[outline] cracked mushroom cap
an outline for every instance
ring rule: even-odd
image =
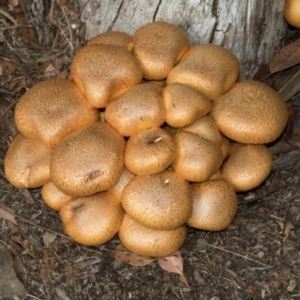
[[[282,98],[277,92],[267,85],[260,82],[249,80],[245,80],[236,83],[228,92],[212,103],[212,109],[210,113],[221,133],[233,140],[241,143],[250,144],[263,144],[271,142],[277,139],[283,131],[287,123],[288,113],[286,105]]]
[[[130,216],[125,213],[118,233],[120,240],[125,247],[129,250],[139,255],[149,256],[154,257],[159,257],[168,255],[178,250],[183,244],[185,240],[186,236],[186,226],[184,225],[178,228],[171,230],[155,230],[147,228],[134,221]]]
[[[123,191],[121,201],[125,212],[138,223],[148,228],[158,230],[173,230],[183,225],[191,215],[192,209],[192,203],[190,187],[189,183],[173,171],[167,170],[158,174],[137,176],[132,179],[126,186]]]
[[[164,101],[166,109],[166,123],[173,127],[184,127],[193,124],[196,120],[205,115],[211,110],[211,101],[204,94],[199,91],[182,84],[176,82],[166,86],[162,92],[162,97]]]
[[[142,68],[143,72],[143,77],[148,80],[161,80],[166,78],[173,67],[179,60],[184,53],[188,50],[189,42],[186,33],[175,25],[161,21],[157,21],[144,25],[137,29],[133,36],[133,49],[132,51]]]
[[[191,227],[203,230],[216,231],[222,230],[227,228],[235,217],[237,210],[237,196],[231,184],[222,179],[216,179],[212,180],[209,180],[205,182],[191,184],[193,199],[193,212],[191,217],[187,223]]]
[[[160,95],[161,87],[152,83],[144,83],[136,86],[127,92],[116,98],[111,100],[108,104],[105,111],[105,120],[115,129],[124,136],[131,136],[136,133],[155,127],[160,127],[165,121],[165,110],[163,102]]]
[[[7,179],[12,185],[20,189],[31,188],[37,188],[45,184],[50,181],[50,160],[52,149],[49,148],[44,144],[26,137],[20,133],[14,139],[8,149],[4,161],[4,172]]]
[[[236,191],[247,191],[252,189],[258,186],[268,177],[271,172],[273,163],[272,155],[269,149],[264,145],[258,145],[234,144],[229,155],[228,159],[225,161],[220,170],[222,178],[223,178],[232,184],[232,185]]]
[[[124,138],[107,123],[101,122],[95,122],[70,134],[57,145],[53,150],[50,166],[51,179],[58,188],[65,193],[72,196],[85,196],[110,189],[117,183],[121,175],[124,165],[123,158],[125,146]]]
[[[86,46],[77,52],[71,64],[71,75],[82,93],[84,94],[91,106],[98,108],[104,108],[112,97],[113,98],[125,92],[141,82],[142,80],[142,71],[135,58],[126,48],[114,45],[96,44],[91,44],[93,45]]]
[[[16,106],[14,120],[19,131],[24,135],[32,139],[43,142],[49,147],[54,147],[59,141],[70,133],[92,122],[99,120],[99,112],[88,104],[86,100],[75,84],[71,81],[59,78],[45,80],[35,85],[22,96]]]
[[[137,175],[155,174],[163,171],[168,168],[176,157],[176,153],[175,144],[172,137],[164,130],[162,128],[156,127],[135,134],[128,139],[126,146],[125,153],[124,157],[125,165],[131,172]]]
[[[121,224],[124,212],[120,203],[113,198],[108,192],[101,192],[90,196],[74,198],[68,202],[60,209],[59,213],[66,232],[72,239],[78,243],[89,246],[94,246],[103,244],[112,239],[119,229]]]
[[[229,90],[236,81],[239,73],[239,63],[235,55],[223,47],[211,44],[200,44],[192,47],[185,53],[176,66],[172,69],[167,78],[167,84],[178,82],[184,84],[202,92],[211,100],[215,100],[216,99]]]

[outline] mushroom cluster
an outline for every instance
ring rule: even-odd
[[[165,22],[159,21],[142,26],[131,36],[123,32],[107,32],[94,37],[73,58],[69,79],[49,79],[35,85],[22,96],[15,108],[15,123],[20,133],[12,142],[7,152],[4,164],[6,177],[12,185],[20,189],[41,187],[42,198],[49,207],[58,211],[67,234],[77,242],[86,245],[99,245],[107,242],[117,234],[126,248],[140,255],[155,256],[167,255],[179,249],[185,241],[187,225],[198,229],[216,231],[225,229],[232,222],[237,210],[237,192],[250,190],[261,184],[270,174],[272,167],[272,156],[266,145],[279,137],[285,127],[288,115],[285,103],[275,91],[263,83],[248,80],[238,81],[239,62],[231,52],[219,46],[208,44],[190,46],[187,36],[180,28]]]

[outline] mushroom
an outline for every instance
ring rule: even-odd
[[[285,0],[284,7],[284,16],[287,22],[291,25],[297,28],[300,28],[300,4],[298,0]]]
[[[287,108],[285,103],[279,94],[270,87],[260,82],[248,80],[244,80],[236,83],[229,91],[214,102],[210,113],[221,133],[233,140],[241,143],[250,144],[263,144],[271,142],[278,138],[286,126],[288,115]]]
[[[99,44],[114,45],[124,47],[131,51],[133,46],[133,37],[128,34],[124,32],[116,31],[110,31],[98,35],[94,37],[87,42],[87,45]]]
[[[216,99],[229,90],[236,81],[239,73],[239,62],[233,53],[220,46],[209,44],[200,44],[192,47],[185,53],[178,63],[170,72],[167,78],[167,84],[178,82],[184,84],[202,92],[211,100],[215,100]]]
[[[155,174],[163,171],[169,167],[175,158],[176,154],[175,148],[175,144],[172,137],[164,130],[161,128],[155,127],[135,134],[128,139],[126,146],[124,158],[125,166],[133,173],[137,175]]]
[[[162,92],[162,97],[164,101],[166,109],[166,121],[170,126],[175,127],[183,127],[188,126],[195,122],[196,120],[205,115],[211,110],[211,101],[201,92],[182,84],[176,82],[166,86]]]
[[[176,26],[166,22],[161,21],[157,21],[145,25],[136,30],[133,36],[133,53],[137,59],[142,68],[144,78],[150,80],[160,80],[165,79],[173,67],[187,50],[189,46],[189,42],[185,32]]]
[[[117,201],[107,192],[102,192],[89,196],[75,198],[68,202],[60,209],[59,213],[66,232],[72,239],[78,243],[89,246],[94,246],[103,244],[112,239],[119,229],[121,224],[124,213],[121,204]]]
[[[236,214],[237,210],[237,197],[233,187],[226,181],[222,179],[216,179],[212,180],[209,180],[205,182],[191,184],[193,199],[193,214],[187,222],[188,225],[195,228],[203,230],[218,231],[225,229],[229,226]]]
[[[54,78],[38,83],[25,93],[18,102],[16,106],[14,120],[19,131],[24,135],[32,139],[45,143],[47,147],[54,147],[59,141],[70,133],[92,122],[99,120],[99,112],[90,106],[82,94],[74,83],[68,80],[59,78]]]
[[[190,187],[189,183],[173,171],[167,170],[157,174],[137,176],[132,179],[126,186],[123,191],[121,201],[125,212],[133,219],[140,224],[148,228],[158,230],[173,230],[185,224],[192,212],[192,201]]]
[[[45,184],[44,184],[42,188],[41,193],[42,198],[47,206],[54,210],[59,211],[63,205],[64,205],[73,198],[71,196],[66,194],[60,190],[55,186],[53,182],[49,182]]]
[[[175,229],[171,230],[155,230],[147,228],[141,225],[135,221],[129,216],[125,212],[124,217],[119,230],[118,235],[123,245],[129,250],[139,255],[149,256],[154,257],[160,257],[168,255],[178,250],[183,244],[185,240],[186,236],[186,229],[185,225]]]
[[[52,149],[49,148],[44,144],[26,137],[20,133],[14,138],[8,149],[4,161],[4,172],[7,179],[12,185],[19,189],[32,188],[37,188],[45,184],[50,181],[50,160]]]
[[[175,142],[177,155],[171,166],[178,174],[187,180],[196,182],[200,182],[208,180],[220,167],[223,161],[223,155],[221,149],[213,142],[196,134],[184,131],[180,131],[173,136]]]
[[[116,98],[111,100],[108,104],[105,111],[105,120],[115,129],[124,136],[131,136],[136,133],[155,127],[160,127],[165,121],[165,110],[163,102],[160,95],[161,89],[158,85],[151,83],[144,83],[135,86],[127,92]]]
[[[125,145],[124,138],[107,123],[101,122],[95,122],[70,134],[57,145],[53,150],[50,166],[51,179],[58,188],[65,193],[72,196],[85,196],[110,189],[117,183],[121,175],[124,165],[123,156]]]
[[[114,45],[97,44],[93,44],[89,46],[86,46],[77,52],[71,64],[71,75],[81,91],[86,97],[88,101],[93,107],[100,108],[105,108],[109,100],[125,92],[141,82],[142,78],[142,73],[141,69],[133,55],[126,48]]]
[[[269,149],[264,145],[256,145],[236,144],[232,146],[231,152],[227,160],[225,161],[220,170],[222,178],[223,178],[232,184],[232,185],[236,191],[247,191],[252,189],[260,185],[269,175],[272,169],[272,165],[273,161],[271,153]]]

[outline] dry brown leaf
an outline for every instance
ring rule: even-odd
[[[183,270],[183,260],[180,252],[179,250],[167,256],[162,257],[158,259],[158,262],[161,268],[169,272],[176,273],[180,275],[187,286],[189,288],[190,288],[188,283],[184,275]]]
[[[283,232],[283,242],[285,242],[288,238],[290,230],[294,228],[293,224],[289,221],[284,222],[280,220],[277,220],[278,223],[280,227]]]
[[[151,257],[141,256],[137,254],[132,252],[127,249],[126,249],[121,243],[117,245],[112,253],[112,256],[116,259],[125,263],[127,263],[136,266],[144,266],[149,264],[153,262],[156,258]]]
[[[57,235],[56,233],[52,233],[47,231],[43,234],[43,241],[46,247],[50,247],[48,246],[51,245],[55,239],[56,239]]]
[[[19,4],[19,0],[9,0],[9,4],[14,7],[18,6]]]
[[[300,39],[296,40],[296,41],[289,44],[283,48],[274,56],[269,64],[269,69],[271,73],[273,73],[284,70],[300,63]]]
[[[64,53],[58,56],[52,61],[51,62],[46,68],[44,72],[45,74],[50,73],[59,73],[61,65],[63,64],[66,57],[66,54]]]
[[[16,225],[17,225],[17,221],[15,219],[15,212],[11,209],[1,204],[0,209],[0,220],[1,218],[6,220]]]

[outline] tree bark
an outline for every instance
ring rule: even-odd
[[[137,28],[149,22],[163,20],[176,25],[186,32],[192,45],[202,43],[211,43],[223,46],[234,53],[238,58],[241,65],[240,78],[251,78],[261,63],[267,63],[283,43],[289,29],[283,17],[283,6],[284,0],[146,0],[142,1],[134,0],[79,0],[82,10],[81,18],[86,25],[86,38],[89,39],[98,34],[108,31],[123,31],[133,35]]]

